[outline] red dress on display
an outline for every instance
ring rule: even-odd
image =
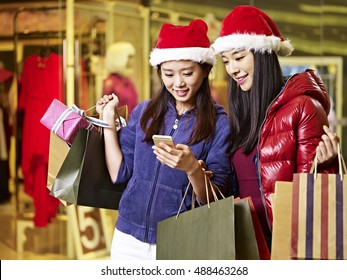
[[[50,131],[40,123],[40,119],[44,114],[54,98],[64,101],[62,65],[62,57],[55,53],[51,52],[48,56],[42,57],[36,54],[30,56],[25,59],[21,79],[21,89],[18,106],[18,110],[24,110],[24,120],[22,138],[22,157],[21,164],[24,181],[24,191],[33,197],[35,209],[34,224],[38,227],[45,227],[57,213],[57,208],[59,205],[59,200],[51,196],[47,187],[47,178],[49,146]]]
[[[113,73],[106,78],[103,83],[103,91],[102,95],[109,95],[114,93],[118,96],[119,100],[119,107],[126,105],[128,106],[128,111],[130,115],[133,108],[137,105],[138,101],[138,95],[136,90],[131,80],[128,78],[115,73]]]

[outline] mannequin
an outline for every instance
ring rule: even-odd
[[[9,180],[10,176],[9,167],[9,153],[10,143],[11,129],[9,121],[10,110],[9,97],[9,92],[13,79],[13,73],[5,68],[3,63],[4,62],[0,61],[0,204],[10,201]]]
[[[105,67],[108,73],[108,77],[103,81],[103,86],[102,95],[109,95],[114,93],[118,96],[119,100],[119,107],[126,105],[128,106],[129,115],[133,108],[137,105],[138,99],[138,95],[135,87],[133,83],[129,77],[133,70],[133,61],[135,53],[135,48],[131,43],[125,42],[118,42],[111,45],[107,50],[105,58]]]

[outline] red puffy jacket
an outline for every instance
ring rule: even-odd
[[[271,207],[270,194],[274,193],[275,181],[292,181],[293,173],[302,173],[309,172],[315,155],[316,149],[323,133],[323,125],[328,125],[328,121],[327,116],[330,109],[330,99],[322,80],[316,72],[309,69],[304,72],[291,76],[285,85],[277,98],[270,107],[261,130],[258,149],[259,159],[258,172],[261,174],[260,179],[261,189],[263,193],[270,222],[272,223],[272,211]],[[338,169],[335,166],[328,170],[319,170],[319,172],[326,173],[336,173]]]

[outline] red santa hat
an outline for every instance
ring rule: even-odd
[[[206,63],[214,65],[216,61],[215,55],[210,47],[210,41],[207,35],[208,27],[206,23],[201,18],[190,22],[189,26],[181,26],[169,24],[164,24],[160,31],[157,43],[150,55],[150,64],[155,67],[166,61],[181,60],[191,60],[198,63]]]
[[[284,40],[275,24],[270,17],[260,10],[252,6],[242,5],[234,8],[223,20],[220,35],[211,46],[216,54],[233,49],[245,48],[248,50],[252,49],[256,52],[264,53],[266,52],[270,53],[273,51],[281,56],[287,56],[291,54],[293,50],[293,48],[289,40]]]

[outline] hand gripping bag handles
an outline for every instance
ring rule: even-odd
[[[338,157],[340,169],[339,174],[317,174],[317,156],[315,157],[313,167],[315,172],[295,174],[293,179],[292,210],[291,245],[291,257],[295,259],[347,259],[347,183],[346,166],[339,147]]]
[[[232,260],[236,259],[235,246],[234,201],[233,197],[224,198],[219,200],[211,183],[205,173],[205,182],[206,190],[210,186],[216,201],[209,203],[209,197],[206,205],[195,208],[193,203],[191,210],[181,213],[180,212],[191,183],[189,183],[182,199],[181,205],[176,216],[169,218],[158,223],[157,242],[157,251],[156,255],[158,260]]]
[[[54,181],[50,194],[55,197],[72,204],[99,208],[114,209],[118,209],[119,202],[122,194],[127,184],[126,182],[121,184],[115,184],[112,182],[106,166],[103,134],[103,130],[96,132],[81,128],[78,133]],[[124,124],[124,121],[120,120],[118,121]]]

